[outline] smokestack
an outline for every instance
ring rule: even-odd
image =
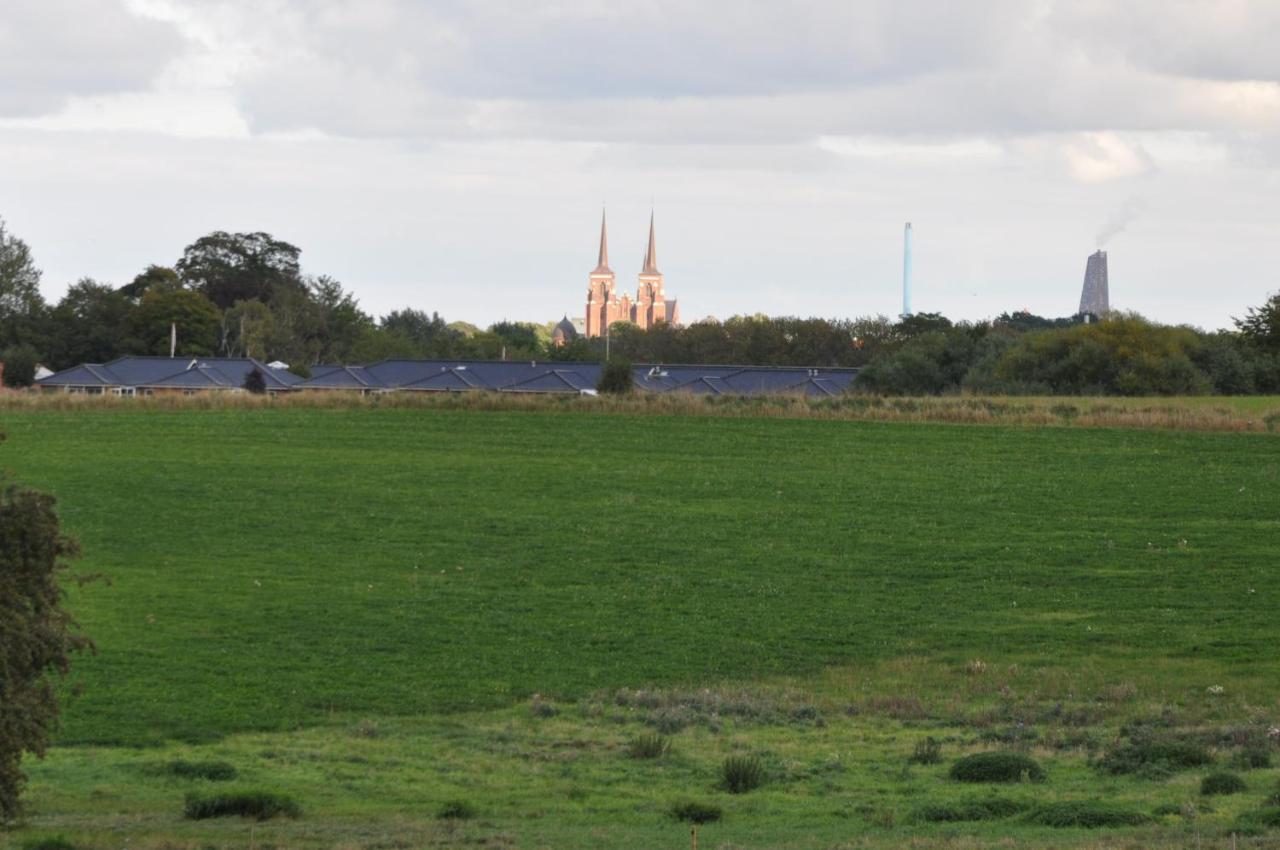
[[[903,299],[902,318],[912,315],[911,300],[912,247],[912,238],[913,230],[911,222],[906,222],[904,230],[904,252],[903,275]]]
[[[170,356],[171,358],[175,357],[177,336],[176,327],[176,322],[171,322],[170,347]]]
[[[1078,314],[1092,315],[1100,319],[1105,318],[1110,309],[1109,304],[1109,288],[1107,252],[1098,250],[1088,258]]]

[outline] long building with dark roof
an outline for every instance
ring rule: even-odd
[[[262,374],[267,393],[319,391],[351,391],[366,394],[394,392],[491,392],[541,394],[594,394],[601,372],[601,364],[553,361],[384,360],[366,365],[324,365],[313,367],[307,380],[249,358],[193,358],[123,357],[105,364],[84,364],[50,375],[35,383],[41,390],[91,394],[142,395],[228,391],[243,392],[249,374],[256,369]],[[644,393],[681,393],[697,395],[788,395],[830,397],[843,393],[856,377],[857,369],[702,365],[640,365],[633,366],[635,388]]]

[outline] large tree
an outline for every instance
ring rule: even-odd
[[[201,238],[187,247],[175,268],[184,283],[208,297],[219,309],[227,309],[240,300],[256,300],[269,304],[281,289],[305,290],[300,278],[299,248],[261,232],[234,234],[218,231]]]
[[[176,325],[177,339],[177,355],[211,356],[215,353],[220,339],[221,313],[203,294],[185,290],[148,292],[131,315],[130,324],[132,338],[128,344],[134,353],[169,354],[171,325]]]
[[[59,580],[66,559],[76,553],[75,543],[61,533],[53,497],[9,486],[0,497],[0,822],[11,820],[19,813],[19,795],[25,778],[19,766],[24,752],[42,757],[58,715],[58,700],[50,677],[67,672],[71,654],[91,647],[90,641],[78,632],[76,623],[62,607],[63,592]]]
[[[29,247],[20,239],[7,231],[4,221],[0,218],[0,345],[34,341],[39,334],[38,326],[45,306],[39,287],[41,272],[36,268]]]
[[[1239,331],[1248,341],[1264,351],[1280,354],[1280,293],[1275,293],[1264,304],[1256,308],[1250,308],[1245,318],[1234,320]]]
[[[47,347],[51,367],[62,369],[81,363],[103,363],[127,352],[123,347],[132,305],[129,298],[120,291],[85,277],[72,285],[51,312]]]

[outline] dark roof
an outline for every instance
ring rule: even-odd
[[[253,358],[225,358],[125,356],[104,364],[85,364],[60,371],[35,383],[40,386],[61,387],[93,386],[108,387],[153,387],[242,388],[247,376],[255,367],[261,372],[268,390],[286,390],[299,381],[298,377],[270,367]]]

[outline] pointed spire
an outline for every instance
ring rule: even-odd
[[[607,232],[605,211],[602,208],[602,218],[598,264],[592,274],[613,274],[608,264]]]
[[[654,214],[651,209],[651,217],[648,246],[644,264],[641,274],[650,275],[657,275],[661,274],[656,265],[656,244],[654,222]]]

